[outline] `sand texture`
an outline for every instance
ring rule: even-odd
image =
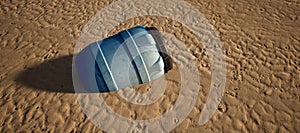
[[[184,42],[196,60],[201,82],[197,101],[188,117],[171,132],[300,132],[300,2],[291,0],[271,1],[226,1],[216,2],[187,0],[202,13],[214,27],[220,38],[226,56],[227,76],[224,95],[213,117],[204,125],[198,125],[199,117],[209,91],[211,80],[211,66],[207,52],[202,44],[189,29],[178,22],[164,17],[154,16],[137,17],[126,21],[114,28],[107,36],[112,35],[122,30],[130,28],[136,25],[155,26],[161,31],[173,34],[179,40]],[[74,91],[72,80],[72,56],[75,44],[84,25],[99,11],[113,2],[88,2],[80,1],[76,2],[62,1],[13,1],[0,0],[0,109],[0,132],[27,132],[31,131],[40,132],[103,132],[101,129],[97,128],[83,112],[77,100],[77,96]],[[128,103],[115,92],[107,94],[101,94],[109,106],[116,112],[125,117],[135,120],[149,119],[165,113],[171,108],[178,96],[180,81],[176,65],[165,77],[170,81],[168,87],[158,102],[146,107]],[[135,86],[135,89],[143,93],[149,90],[147,84]]]

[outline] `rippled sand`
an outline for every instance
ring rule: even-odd
[[[226,56],[227,70],[227,82],[224,95],[218,109],[211,120],[204,125],[198,125],[198,120],[209,91],[211,79],[210,65],[208,56],[203,46],[188,28],[173,20],[161,17],[148,16],[133,18],[121,24],[113,30],[111,34],[138,25],[155,26],[161,31],[174,34],[179,40],[183,41],[197,60],[198,67],[200,74],[201,86],[196,104],[187,118],[176,128],[174,132],[272,132],[300,132],[300,47],[300,3],[296,1],[283,1],[261,2],[241,1],[235,2],[225,1],[221,2],[193,1],[187,1],[195,6],[207,18],[217,31],[223,45]],[[1,99],[0,106],[0,132],[46,131],[55,132],[101,132],[82,111],[73,89],[71,68],[73,49],[83,27],[93,15],[112,2],[83,2],[71,3],[67,1],[40,2],[32,1],[24,2],[14,1],[8,2],[0,0],[0,95]],[[160,115],[168,111],[176,100],[179,90],[178,72],[175,68],[166,75],[171,82],[160,100],[147,108],[128,103],[121,98],[117,93],[103,94],[107,103],[115,111],[123,116],[133,119],[149,119]],[[142,92],[148,91],[147,86],[136,86],[136,89]]]

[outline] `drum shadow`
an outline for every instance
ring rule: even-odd
[[[69,56],[65,56],[50,60],[47,61],[33,67],[27,68],[23,71],[18,74],[16,79],[15,81],[24,85],[31,88],[46,91],[53,92],[74,93],[75,93],[73,86],[72,77],[72,60],[73,56],[71,55]]]

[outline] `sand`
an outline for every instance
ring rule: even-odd
[[[226,55],[227,77],[225,92],[218,109],[210,121],[203,125],[198,125],[198,120],[209,91],[211,79],[210,65],[207,54],[203,46],[189,30],[176,21],[161,17],[148,16],[131,19],[121,24],[113,30],[111,34],[138,25],[155,26],[161,31],[173,34],[180,40],[185,42],[196,58],[201,80],[201,86],[196,104],[186,119],[171,132],[300,132],[300,47],[300,1],[274,1],[268,2],[240,1],[236,2],[228,1],[216,2],[187,0],[208,18],[220,37]],[[102,130],[96,127],[83,112],[74,93],[72,81],[72,54],[77,40],[83,27],[93,15],[112,2],[76,2],[72,3],[67,1],[40,2],[32,1],[25,2],[17,1],[0,1],[0,99],[0,132],[25,132],[29,131],[42,132],[48,131],[53,132],[102,132]],[[168,87],[162,98],[156,103],[147,108],[140,107],[126,102],[117,93],[103,94],[107,103],[115,111],[125,117],[138,120],[156,117],[168,111],[178,96],[179,75],[175,68],[167,74],[167,78],[173,81]],[[137,90],[147,91],[147,86],[136,86]]]

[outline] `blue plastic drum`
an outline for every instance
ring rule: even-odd
[[[109,92],[128,87],[149,82],[158,78],[172,68],[172,60],[168,55],[161,36],[158,30],[153,27],[149,28],[141,26],[122,31],[115,35],[98,42],[94,42],[82,50],[76,57],[75,62],[79,76],[87,92]],[[90,87],[91,82],[94,82],[93,78],[96,79],[98,90]],[[94,69],[94,71],[89,71],[90,69]],[[90,64],[96,64],[93,66]]]

